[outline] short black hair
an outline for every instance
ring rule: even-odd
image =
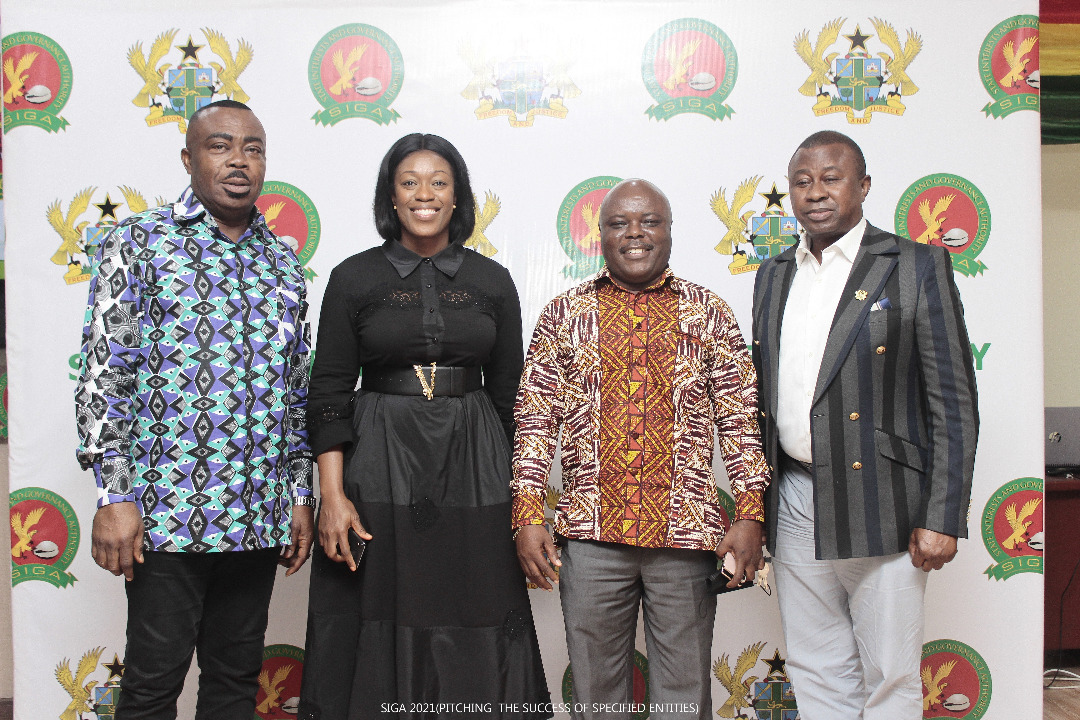
[[[856,169],[860,178],[866,177],[866,164],[864,155],[859,145],[850,137],[840,132],[829,130],[823,130],[810,135],[799,145],[792,157],[801,150],[833,144],[841,144],[847,146],[855,155],[857,165]]]
[[[393,144],[381,161],[372,208],[377,232],[386,240],[401,240],[401,225],[393,201],[394,176],[399,165],[409,154],[424,150],[432,151],[447,161],[451,167],[454,185],[455,203],[449,226],[449,241],[463,243],[472,235],[475,225],[474,200],[466,164],[457,149],[447,139],[431,134],[413,133],[403,137]]]
[[[200,108],[192,115],[187,124],[189,130],[201,116],[210,110],[216,108],[227,108],[244,110],[249,112],[253,112],[251,108],[245,104],[231,99],[222,99],[210,103]],[[185,136],[185,142],[187,142],[187,133]]]

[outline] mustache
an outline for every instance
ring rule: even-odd
[[[223,179],[239,178],[250,182],[250,178],[241,170],[237,169],[232,172]]]

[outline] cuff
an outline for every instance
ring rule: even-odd
[[[351,418],[343,418],[323,423],[313,422],[309,415],[308,431],[312,454],[316,456],[337,445],[349,446],[354,440]]]
[[[133,488],[133,483],[135,476],[134,464],[130,457],[115,455],[101,458],[93,463],[93,469],[98,488],[98,508],[118,502],[135,502],[136,498]]]
[[[744,520],[753,520],[759,522],[765,522],[762,490],[751,490],[736,494],[736,516],[733,521]]]
[[[516,491],[513,498],[512,529],[516,529],[525,525],[537,525],[545,523],[545,499],[544,492]]]

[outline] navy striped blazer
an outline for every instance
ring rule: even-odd
[[[966,538],[978,425],[977,395],[972,355],[948,251],[941,247],[919,244],[868,225],[832,322],[816,386],[811,412],[816,556],[821,559],[879,556],[905,551],[913,528],[924,528]],[[755,281],[752,354],[758,375],[763,443],[775,479],[766,492],[766,523],[770,551],[774,549],[781,451],[776,423],[781,322],[795,268],[795,246],[761,264]]]

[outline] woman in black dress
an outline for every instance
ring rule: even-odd
[[[512,410],[523,361],[520,309],[514,282],[503,266],[462,246],[474,228],[474,201],[465,164],[454,146],[436,135],[410,134],[394,144],[381,163],[373,206],[376,228],[386,242],[343,261],[331,274],[324,297],[309,396],[309,431],[320,474],[319,542],[312,565],[306,650],[300,717],[315,720],[459,717],[550,717],[549,697],[525,584],[510,536]],[[350,556],[350,529],[369,543],[359,564]],[[517,704],[518,712],[506,712],[499,704]]]

